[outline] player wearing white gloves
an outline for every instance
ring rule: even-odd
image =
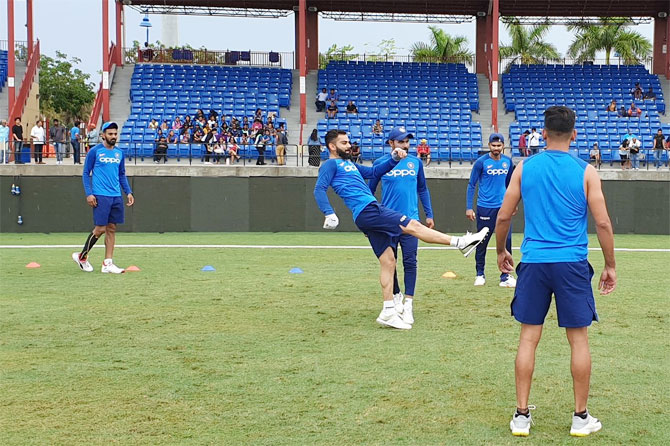
[[[327,190],[331,185],[352,213],[355,224],[368,238],[381,266],[380,280],[383,298],[383,308],[376,321],[382,325],[400,329],[411,329],[411,325],[403,321],[396,311],[393,300],[393,279],[396,266],[396,260],[393,248],[397,245],[399,236],[404,233],[412,235],[428,243],[456,246],[467,257],[484,238],[488,232],[488,227],[476,234],[469,234],[459,237],[447,235],[424,226],[418,221],[380,205],[372,194],[364,179],[379,178],[394,168],[399,161],[408,155],[404,150],[395,149],[388,160],[372,167],[356,164],[351,161],[351,145],[346,132],[334,129],[327,132],[325,141],[331,157],[320,168],[314,191],[316,202],[325,216],[324,228],[333,230],[338,226],[339,221],[327,198]]]

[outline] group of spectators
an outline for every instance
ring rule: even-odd
[[[534,127],[530,130],[526,130],[520,135],[518,145],[519,150],[522,156],[527,157],[538,153],[539,152],[541,136],[537,131],[538,130]]]
[[[641,141],[635,134],[628,132],[624,136],[619,147],[619,154],[621,162],[621,169],[624,170],[628,169],[639,170],[639,162],[645,159],[645,153],[640,149],[643,149]],[[670,150],[670,136],[664,135],[662,129],[658,128],[656,136],[655,134],[651,148],[654,152],[655,169],[660,169],[664,161],[662,161],[664,152]],[[599,155],[597,162],[601,161]]]
[[[331,119],[336,117],[339,110],[337,104],[339,100],[339,95],[335,89],[330,89],[329,93],[326,88],[322,88],[321,92],[317,93],[315,104],[317,112],[326,112],[328,118]],[[347,114],[355,115],[358,114],[358,110],[353,100],[349,100],[346,109]]]
[[[31,129],[29,134],[24,139],[24,129],[20,117],[14,119],[14,125],[9,127],[6,120],[0,121],[0,162],[9,163],[10,154],[13,150],[15,164],[23,164],[22,157],[23,148],[32,146],[32,154],[35,164],[45,164],[44,159],[45,155],[44,145],[53,145],[58,165],[62,164],[65,157],[69,155],[71,147],[72,151],[74,164],[81,164],[80,156],[83,143],[85,151],[100,142],[99,133],[94,125],[90,125],[87,130],[85,124],[79,121],[75,121],[72,127],[68,129],[57,119],[53,119],[52,125],[46,128],[43,120],[39,119]]]
[[[239,161],[240,157],[240,146],[253,145],[258,152],[257,165],[265,165],[265,153],[267,146],[276,146],[277,165],[284,165],[288,140],[287,132],[283,122],[275,127],[275,115],[271,112],[267,116],[259,107],[252,116],[246,116],[240,119],[219,114],[213,109],[207,114],[200,108],[192,118],[189,114],[183,119],[177,115],[172,122],[164,120],[160,123],[153,118],[147,127],[156,131],[154,155],[154,163],[166,162],[168,144],[202,144],[204,155],[203,159],[206,164],[219,164],[224,161],[229,164]]]
[[[638,81],[630,91],[632,98],[629,108],[626,108],[623,104],[619,107],[616,100],[614,98],[606,107],[606,111],[610,113],[616,113],[619,118],[632,118],[641,117],[643,113],[641,109],[635,104],[635,101],[654,100],[656,99],[656,95],[653,90],[653,87],[650,86],[646,94],[643,90]]]

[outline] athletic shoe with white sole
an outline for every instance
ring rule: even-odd
[[[403,309],[402,318],[404,322],[408,324],[413,325],[414,321],[413,312],[413,299],[406,299],[403,305]]]
[[[530,410],[535,408],[535,406],[529,406],[529,411],[527,415],[521,414],[515,411],[515,413],[510,423],[510,427],[511,431],[514,436],[529,436],[531,424],[534,424]]]
[[[459,238],[457,246],[464,256],[468,257],[484,239],[488,235],[489,231],[489,227],[484,227],[482,230],[474,234],[468,232],[464,235]]]
[[[570,436],[582,437],[587,436],[598,431],[602,429],[602,425],[600,421],[596,418],[592,416],[587,412],[585,420],[578,416],[573,414],[572,424],[570,432]]]
[[[515,288],[516,286],[516,280],[513,276],[509,275],[508,275],[506,280],[500,282],[499,285],[501,287]]]
[[[400,292],[398,293],[393,295],[393,299],[395,307],[396,312],[401,315],[403,314],[404,309],[403,305],[404,295]]]
[[[123,273],[126,271],[124,269],[120,268],[113,264],[112,259],[105,259],[102,266],[101,271],[102,273],[106,273],[119,274]]]
[[[486,281],[485,277],[481,275],[477,275],[475,280],[474,282],[474,286],[481,286],[485,285]]]
[[[379,316],[376,320],[379,324],[390,327],[398,329],[404,329],[408,330],[412,328],[411,325],[403,321],[400,315],[393,309],[383,309]]]
[[[80,257],[80,253],[76,252],[71,255],[73,256],[72,257],[73,261],[79,265],[80,269],[86,272],[92,272],[94,268],[92,266],[88,261],[87,259],[81,260]]]

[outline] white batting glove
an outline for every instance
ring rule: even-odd
[[[402,149],[397,148],[393,150],[392,154],[391,154],[394,161],[399,161],[403,159],[407,156],[407,152],[406,151]]]
[[[334,229],[338,226],[339,222],[339,220],[336,214],[328,214],[330,215],[326,215],[323,227],[325,229],[333,230]]]

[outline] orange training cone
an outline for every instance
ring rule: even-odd
[[[125,269],[125,271],[129,271],[131,272],[136,271],[140,271],[142,270],[138,267],[134,265],[131,265]]]
[[[26,268],[38,268],[42,266],[38,263],[34,262],[30,262],[30,263],[26,265]]]

